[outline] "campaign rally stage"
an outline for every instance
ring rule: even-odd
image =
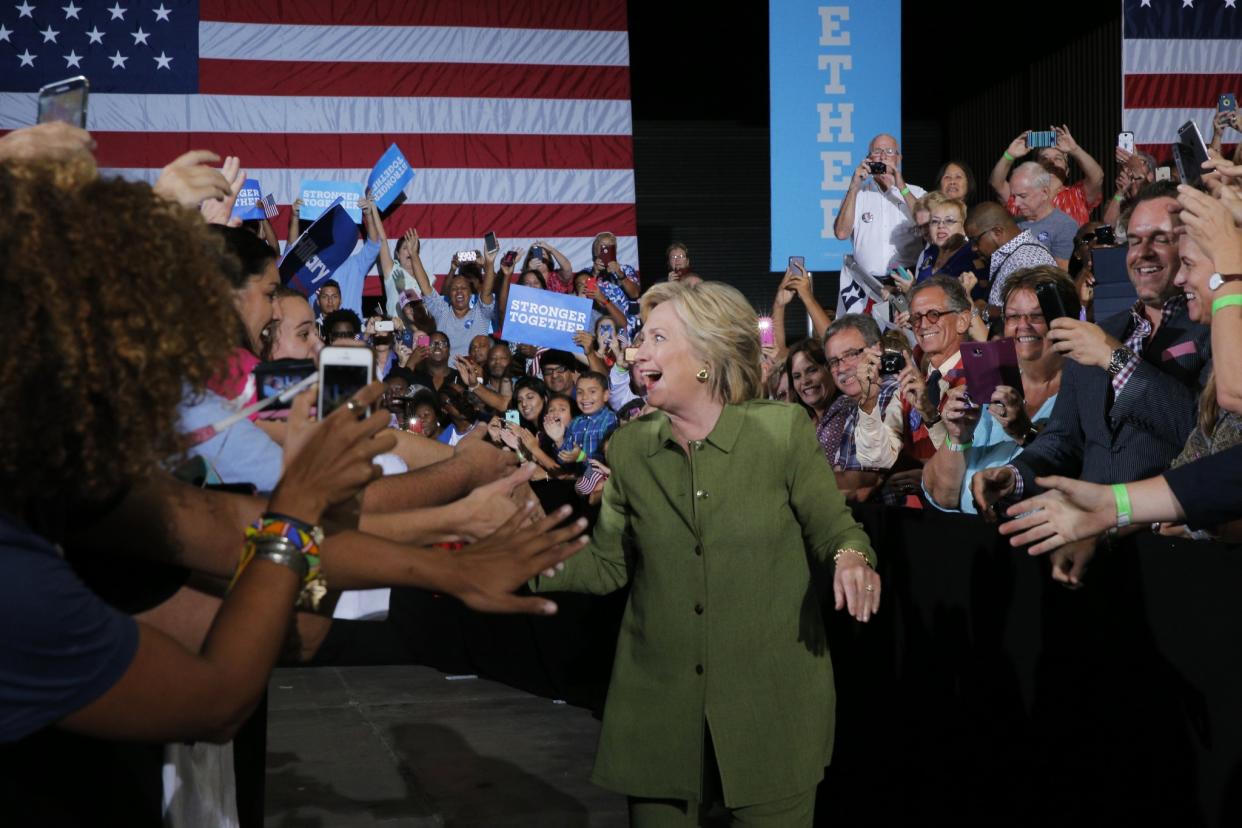
[[[536,346],[571,351],[579,350],[573,339],[574,334],[589,327],[592,314],[592,301],[589,299],[515,284],[511,286],[503,323],[503,336],[508,340]]]

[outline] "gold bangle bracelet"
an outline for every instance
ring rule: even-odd
[[[837,550],[832,559],[835,567],[841,556],[846,553],[851,553],[860,557],[867,566],[874,569],[871,559],[862,551],[852,548],[842,548]]]

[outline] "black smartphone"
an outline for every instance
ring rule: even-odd
[[[484,250],[488,253],[494,254],[499,251],[499,247],[496,235],[494,232],[487,232],[484,237]]]
[[[506,268],[514,266],[517,256],[517,251],[513,250],[509,250],[504,256],[501,261],[501,266]]]
[[[85,129],[87,117],[87,105],[89,93],[89,82],[86,77],[81,75],[46,85],[39,89],[37,123],[60,121]]]
[[[1069,316],[1055,285],[1050,283],[1041,283],[1035,287],[1035,293],[1040,305],[1046,324],[1050,326],[1055,319]]]
[[[906,360],[904,354],[899,351],[891,350],[887,350],[881,355],[880,366],[880,375],[892,375],[900,373],[906,366]]]
[[[1115,231],[1113,225],[1102,225],[1096,229],[1094,239],[1100,245],[1116,245],[1116,240]]]
[[[885,174],[887,171],[887,165],[883,162],[873,162],[868,162],[868,169],[872,175]]]
[[[1178,130],[1178,140],[1172,146],[1173,156],[1178,168],[1179,176],[1182,183],[1195,187],[1200,185],[1203,173],[1202,164],[1208,160],[1207,149],[1197,125],[1194,121],[1187,121]]]
[[[1026,144],[1028,148],[1033,149],[1052,147],[1056,145],[1056,134],[1054,130],[1046,130],[1040,131],[1030,130],[1027,135]]]
[[[282,359],[258,364],[253,371],[258,399],[262,400],[277,396],[317,371],[313,360]],[[267,407],[272,410],[288,408],[292,401],[282,402],[278,400]]]

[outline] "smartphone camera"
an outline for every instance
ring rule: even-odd
[[[873,161],[868,163],[869,172],[873,175],[885,174],[887,171],[887,165],[883,162],[877,162]]]
[[[880,375],[892,375],[900,373],[906,366],[906,360],[904,354],[899,351],[887,350],[881,355],[880,364]]]
[[[514,266],[517,256],[517,251],[511,250],[504,255],[501,261],[501,266],[506,268]]]
[[[1101,245],[1113,245],[1117,244],[1114,227],[1110,225],[1102,225],[1095,230],[1095,241]]]
[[[395,325],[393,321],[389,320],[382,320],[375,323],[374,329],[376,333],[393,333],[395,329]]]

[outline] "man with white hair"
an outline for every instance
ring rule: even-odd
[[[886,278],[894,267],[913,267],[925,243],[913,217],[913,206],[926,192],[920,187],[906,183],[901,171],[902,156],[895,137],[880,133],[870,141],[868,154],[855,169],[834,225],[834,233],[839,240],[852,239],[854,255],[846,257],[842,280],[842,300],[839,304],[839,313],[855,310],[855,302],[846,302],[846,274],[874,302],[881,301],[877,278]],[[883,165],[883,172],[872,172],[873,163],[879,171]],[[860,293],[854,298],[861,300],[864,294]]]
[[[1020,229],[1027,231],[1051,252],[1059,267],[1066,270],[1074,244],[1074,237],[1078,228],[1078,222],[1053,205],[1052,194],[1053,178],[1042,166],[1034,162],[1026,162],[1016,168],[1010,178],[1010,190],[1016,208],[1024,221],[1019,222]]]

